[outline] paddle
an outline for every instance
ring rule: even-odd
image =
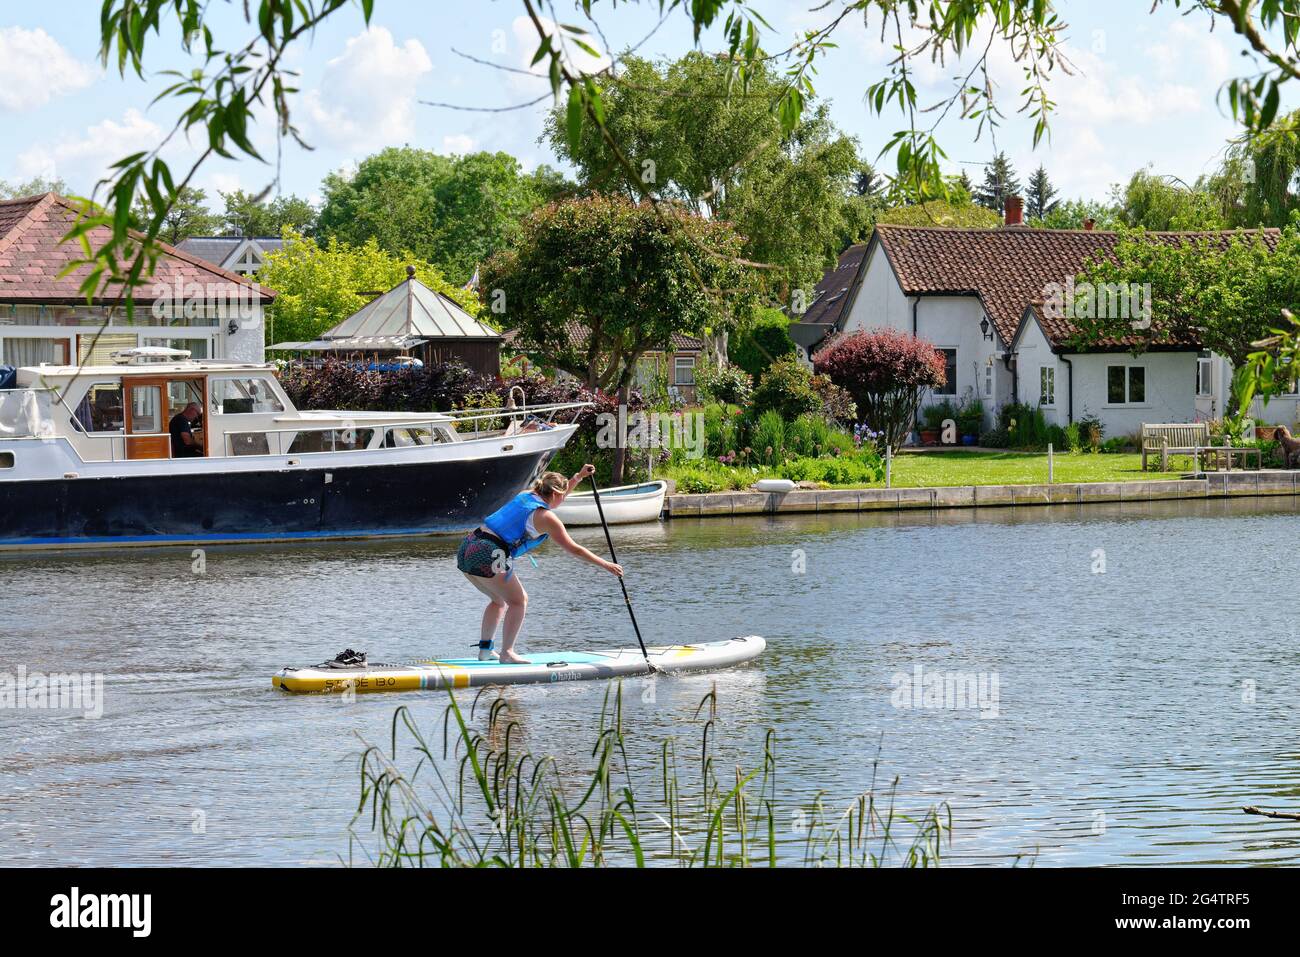
[[[619,575],[619,580],[626,606],[640,647],[650,673],[663,673],[651,662],[637,622],[623,576]],[[611,561],[618,565],[617,558],[609,527],[604,515],[599,492],[594,476],[592,474],[591,481],[594,499],[611,556]]]

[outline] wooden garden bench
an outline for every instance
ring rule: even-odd
[[[1148,457],[1159,454],[1162,472],[1168,469],[1168,454],[1193,455],[1213,444],[1206,422],[1193,423],[1142,424],[1142,471],[1147,470]]]

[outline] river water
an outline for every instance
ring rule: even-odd
[[[1294,612],[1297,507],[1291,499],[685,521],[615,531],[642,628],[652,643],[763,634],[770,648],[756,663],[716,674],[629,681],[624,692],[632,772],[652,793],[660,740],[674,735],[683,755],[699,748],[699,699],[717,686],[720,765],[760,766],[765,729],[776,731],[781,829],[796,827],[797,807],[823,791],[826,808],[842,808],[872,783],[898,779],[896,804],[913,815],[946,801],[954,822],[947,864],[1293,864],[1300,860],[1300,824],[1245,816],[1242,805],[1300,810],[1300,649]],[[283,665],[314,663],[352,646],[383,660],[471,654],[480,597],[454,569],[452,540],[209,551],[199,572],[187,550],[0,561],[0,672],[85,672],[105,675],[103,715],[95,720],[70,711],[0,710],[0,864],[336,864],[348,855],[362,741],[384,743],[399,696],[431,730],[447,701],[443,692],[334,698],[289,696],[270,688],[270,675]],[[523,573],[532,598],[522,649],[634,645],[615,581],[549,547]],[[526,748],[584,769],[606,690],[604,682],[511,688],[505,696]],[[982,701],[928,700],[904,682],[966,676],[986,693]],[[601,533],[582,529],[577,537],[597,549]]]

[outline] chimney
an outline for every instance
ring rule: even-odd
[[[1085,231],[1090,231],[1094,230],[1095,226],[1095,220],[1092,218],[1087,218],[1084,222],[1083,227]]]
[[[1011,195],[1006,198],[1004,207],[1005,211],[1005,226],[1023,226],[1023,201],[1021,197],[1017,195]]]

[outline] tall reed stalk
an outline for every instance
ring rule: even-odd
[[[405,705],[394,713],[388,749],[369,744],[360,756],[360,798],[351,829],[349,861],[385,866],[465,866],[554,867],[675,865],[708,867],[749,866],[921,867],[939,865],[945,831],[951,841],[952,819],[947,804],[933,806],[915,820],[895,811],[898,779],[881,795],[876,794],[874,763],[871,786],[838,814],[828,817],[821,791],[807,804],[778,813],[776,732],[766,732],[760,768],[720,770],[715,752],[718,704],[716,686],[700,701],[693,718],[702,719],[697,768],[687,776],[679,764],[676,742],[671,736],[659,746],[658,787],[649,791],[634,784],[628,757],[621,682],[606,691],[588,770],[562,768],[552,756],[537,757],[515,746],[520,727],[501,696],[488,700],[485,730],[473,730],[450,691],[437,754]],[[474,698],[471,720],[490,688]],[[408,773],[398,764],[409,757],[416,762]]]

